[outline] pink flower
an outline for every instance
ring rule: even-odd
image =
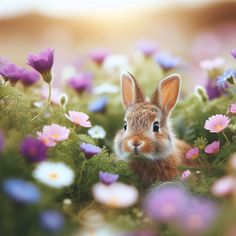
[[[204,128],[208,130],[212,133],[218,133],[224,130],[229,125],[230,121],[229,117],[226,116],[221,114],[217,114],[217,115],[212,116],[207,119],[209,120],[206,120]]]
[[[216,181],[213,185],[211,191],[215,196],[222,197],[227,196],[233,192],[233,191],[236,186],[236,181],[234,177],[230,176],[226,176]]]
[[[70,130],[63,126],[61,126],[57,124],[52,124],[49,126],[44,126],[43,129],[43,134],[51,140],[55,142],[59,142],[68,139],[70,132]]]
[[[92,126],[90,121],[89,120],[89,116],[86,114],[82,112],[70,111],[69,110],[69,115],[65,114],[66,118],[70,120],[72,122],[77,125],[79,125],[83,127],[90,127]]]
[[[220,148],[220,142],[218,141],[214,141],[214,142],[210,144],[204,149],[207,154],[217,154],[219,152]]]
[[[56,142],[48,137],[45,133],[39,132],[37,132],[38,139],[43,142],[46,146],[50,147],[54,147],[56,144]]]
[[[236,103],[234,103],[230,105],[229,110],[228,108],[229,113],[234,114],[236,114]]]
[[[186,153],[186,158],[191,160],[196,159],[199,155],[199,148],[196,147],[191,149]]]
[[[190,177],[188,176],[191,176],[191,170],[190,172],[187,168],[187,170],[185,170],[182,174],[180,178],[181,180],[185,180]]]

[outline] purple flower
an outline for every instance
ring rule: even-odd
[[[157,48],[157,46],[155,42],[149,41],[140,41],[137,45],[137,47],[142,53],[145,57],[150,57],[156,52]]]
[[[40,75],[35,71],[29,71],[25,69],[24,68],[22,72],[21,83],[26,87],[30,86],[34,84],[40,79]]]
[[[229,69],[225,71],[223,75],[219,76],[217,80],[217,85],[222,88],[226,88],[228,87],[228,83],[234,84],[236,80],[236,71],[232,69]]]
[[[3,65],[0,69],[0,75],[5,79],[3,80],[7,81],[9,80],[13,85],[21,79],[22,75],[23,69],[19,67],[14,64],[10,63],[7,63]]]
[[[236,49],[235,49],[231,51],[231,55],[236,59]]]
[[[71,88],[73,88],[76,92],[80,94],[81,93],[85,91],[90,89],[91,88],[92,80],[93,77],[91,73],[81,73],[78,75],[73,77],[69,80],[69,84]]]
[[[198,235],[203,232],[204,232],[210,228],[215,219],[217,215],[217,210],[215,204],[208,200],[196,198],[192,200],[192,204],[186,209],[184,213],[181,217],[180,223],[184,231],[188,233],[190,235],[194,234]]]
[[[176,67],[180,64],[180,58],[174,57],[166,53],[160,53],[155,56],[155,60],[157,64],[159,64],[160,67],[166,72]]]
[[[42,212],[41,211],[40,218],[40,222],[43,228],[48,231],[55,233],[60,231],[64,226],[64,217],[59,211],[53,210],[46,210]]]
[[[20,149],[21,154],[30,162],[36,162],[43,161],[47,159],[47,152],[48,148],[47,147],[44,143],[37,139],[32,137],[26,137],[21,144]]]
[[[101,152],[101,149],[98,147],[94,145],[86,143],[82,143],[80,146],[81,151],[83,152],[87,160],[88,159],[89,159],[95,155]]]
[[[37,55],[30,54],[28,57],[28,62],[27,64],[29,65],[41,74],[46,83],[50,83],[51,81],[51,69],[53,64],[54,56],[54,50],[50,49],[46,49],[46,50],[42,52]]]
[[[223,90],[220,88],[219,87],[214,80],[209,79],[208,78],[207,83],[205,86],[208,96],[209,100],[210,100],[220,97],[222,94],[223,96]]]
[[[4,147],[5,141],[4,136],[1,130],[0,131],[0,153],[1,153]]]
[[[40,200],[41,194],[38,188],[34,185],[21,179],[13,178],[8,179],[4,180],[3,185],[3,189],[6,194],[13,200],[20,203],[27,203],[29,204],[36,203]]]
[[[88,107],[88,110],[91,112],[97,113],[98,112],[102,112],[106,110],[107,104],[108,102],[107,97],[104,96],[102,97],[97,100],[91,102]]]
[[[95,63],[100,66],[101,65],[102,65],[104,61],[108,54],[108,49],[99,48],[101,49],[96,49],[90,52],[89,56],[91,60]]]
[[[156,220],[158,220],[162,222],[167,222],[175,220],[186,211],[187,205],[188,207],[189,198],[187,194],[184,190],[184,189],[178,186],[179,185],[169,184],[164,184],[163,186],[159,187],[158,187],[148,194],[145,200],[144,205],[145,212],[152,218]]]
[[[106,172],[100,171],[99,172],[99,176],[100,182],[105,183],[103,184],[109,185],[117,181],[119,177],[119,175]]]

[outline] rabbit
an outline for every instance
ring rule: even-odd
[[[158,88],[155,89],[150,100],[146,99],[142,90],[132,75],[127,72],[122,72],[120,80],[121,84],[121,94],[123,106],[126,111],[123,129],[119,130],[114,139],[114,150],[119,159],[128,161],[130,167],[140,178],[144,186],[149,186],[157,180],[164,181],[172,181],[179,173],[177,166],[181,164],[188,164],[185,158],[185,153],[192,147],[183,141],[176,139],[173,131],[172,131],[169,117],[172,110],[175,106],[178,100],[181,84],[181,77],[177,74],[173,74],[160,81]]]

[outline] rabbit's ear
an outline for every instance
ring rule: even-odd
[[[122,100],[124,108],[126,109],[131,105],[135,103],[144,102],[144,96],[142,90],[141,90],[133,76],[129,73],[127,72],[123,72],[122,71],[120,80],[121,82],[121,86]]]
[[[158,106],[165,112],[168,114],[170,110],[172,110],[177,102],[179,95],[181,84],[181,79],[180,75],[176,74],[173,74],[160,81],[159,86],[159,88],[155,91],[154,92],[152,99],[152,103],[153,103]]]

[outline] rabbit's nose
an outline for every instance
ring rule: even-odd
[[[136,148],[142,145],[143,142],[131,142],[132,146],[135,148]]]

